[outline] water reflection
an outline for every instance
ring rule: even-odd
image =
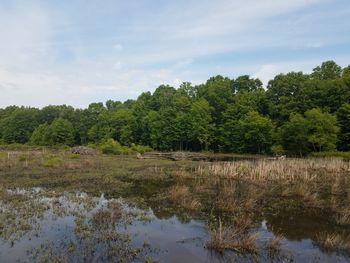
[[[142,262],[146,260],[158,260],[162,262],[272,262],[290,262],[346,262],[350,260],[348,255],[350,232],[345,210],[349,194],[347,182],[316,188],[297,185],[272,186],[256,185],[238,180],[212,179],[205,180],[184,178],[175,180],[171,179],[164,181],[140,180],[130,181],[130,187],[120,194],[109,191],[107,198],[104,194],[95,196],[80,192],[76,193],[60,193],[40,188],[24,189],[0,189],[1,231],[0,262],[33,262],[42,261],[75,262]],[[208,241],[213,240],[213,231],[224,236],[225,230],[229,228],[232,240],[220,240],[227,242],[232,241],[237,243],[225,245],[233,247],[220,253],[208,249]],[[238,243],[246,233],[256,235],[254,249],[248,250]],[[237,236],[231,235],[241,227],[242,230]]]

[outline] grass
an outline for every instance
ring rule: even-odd
[[[349,238],[345,238],[338,234],[334,233],[319,233],[317,236],[317,242],[324,250],[328,252],[337,251],[345,251],[350,252],[350,240]]]
[[[189,187],[176,185],[170,189],[168,195],[168,199],[173,203],[179,205],[189,211],[196,211],[200,209],[201,205],[200,201],[193,197],[190,192]]]
[[[253,254],[257,253],[257,249],[256,242],[258,236],[257,233],[252,233],[250,229],[251,227],[251,221],[244,218],[238,221],[237,221],[231,226],[223,226],[220,218],[218,228],[211,228],[209,234],[210,232],[210,239],[207,241],[206,246],[209,249],[217,251],[222,253],[227,250],[232,250],[241,253],[249,253]]]
[[[336,216],[335,215],[335,220],[338,225],[350,225],[350,209],[349,206],[346,210],[346,208],[342,210],[341,208],[340,210]]]
[[[213,162],[175,161],[154,159],[139,159],[134,155],[111,155],[97,154],[93,156],[85,155],[72,155],[69,150],[45,148],[27,148],[0,150],[0,204],[5,206],[10,213],[0,213],[0,236],[12,237],[13,234],[31,231],[28,223],[31,216],[38,217],[47,210],[47,206],[43,206],[23,197],[20,193],[10,194],[5,190],[19,188],[42,187],[51,193],[75,193],[82,190],[90,196],[101,196],[102,192],[107,197],[124,197],[138,207],[147,209],[151,207],[155,214],[161,218],[167,218],[177,214],[179,219],[185,222],[192,218],[198,218],[211,222],[212,217],[221,217],[220,222],[210,223],[209,228],[210,237],[207,243],[207,248],[224,253],[228,251],[253,254],[263,248],[257,247],[256,224],[266,216],[281,230],[287,239],[295,233],[280,222],[287,222],[293,218],[306,218],[325,227],[337,225],[338,231],[334,233],[329,229],[316,229],[317,232],[334,234],[321,234],[316,238],[314,233],[311,237],[298,233],[297,238],[312,238],[330,251],[348,248],[347,237],[339,234],[350,224],[350,172],[349,163],[339,158],[321,158],[291,159],[274,161],[265,159],[243,160],[232,162]],[[113,225],[124,218],[118,203],[111,203],[106,207],[95,210],[91,218],[76,221],[76,235],[84,240],[92,241],[119,238],[116,234],[110,231]],[[263,249],[272,255],[278,252],[282,240],[277,237],[268,241]],[[61,205],[54,203],[55,214],[62,215],[66,213],[65,208]],[[26,220],[17,222],[16,215]],[[80,246],[74,243],[77,252]],[[83,205],[89,205],[88,200]]]
[[[316,157],[340,157],[346,159],[350,159],[350,152],[333,151],[327,151],[323,152],[317,152],[311,153],[311,156]]]
[[[8,155],[8,151],[0,151],[0,184],[6,188],[23,187],[35,187],[39,186],[51,189],[83,191],[97,194],[104,193],[108,194],[109,190],[118,191],[129,185],[125,182],[125,178],[145,178],[147,175],[152,176],[159,174],[158,170],[164,171],[161,177],[166,177],[166,171],[180,167],[185,163],[176,163],[166,160],[139,160],[134,156],[119,156],[98,154],[93,156],[73,156],[69,151],[46,148],[40,150],[27,148],[26,151],[15,151]],[[23,155],[28,156],[28,160],[22,161],[18,158]]]
[[[59,167],[57,166],[59,166],[61,161],[59,157],[53,156],[48,159],[44,161],[43,161],[42,165],[47,168]]]
[[[278,258],[278,257],[281,253],[282,242],[286,239],[281,235],[277,235],[269,239],[266,243],[266,248],[269,258]]]
[[[274,161],[270,160],[244,161],[214,163],[210,165],[199,165],[196,171],[198,175],[204,175],[217,176],[247,180],[257,182],[280,181],[280,182],[303,181],[321,181],[330,176],[336,176],[350,173],[350,163],[339,158],[322,158],[320,159],[312,158],[306,159],[291,159]]]

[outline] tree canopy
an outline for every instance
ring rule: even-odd
[[[101,144],[112,140],[123,146],[130,146],[135,144],[150,146],[157,150],[185,150],[200,151],[200,150],[251,153],[269,153],[279,151],[294,155],[303,155],[314,151],[339,150],[350,151],[350,66],[342,68],[333,61],[326,61],[313,69],[312,73],[294,72],[279,74],[269,81],[265,89],[260,80],[247,75],[231,78],[219,75],[210,78],[204,83],[197,86],[185,81],[178,89],[168,85],[161,85],[152,92],[144,92],[137,99],[120,102],[111,99],[104,103],[100,102],[91,103],[86,109],[78,109],[65,105],[49,105],[41,109],[26,107],[10,106],[0,110],[0,143],[8,144],[15,143],[29,143],[37,145],[82,145],[90,143]]]

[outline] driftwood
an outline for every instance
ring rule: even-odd
[[[143,155],[138,155],[137,158],[142,159],[167,159],[176,161],[185,160],[206,160],[207,158],[207,156],[203,154],[199,153],[187,152],[163,152],[165,153],[159,152],[148,152]]]
[[[223,161],[248,160],[260,159],[263,157],[255,156],[250,156],[228,155],[214,155],[196,152],[147,152],[142,155],[139,153],[137,153],[137,159],[165,159],[177,161],[183,160],[202,161]],[[267,160],[282,160],[286,159],[286,155],[281,155],[283,156],[268,157]]]
[[[270,157],[266,159],[270,160],[285,160],[286,159],[286,155],[282,155],[280,156]]]
[[[96,150],[92,148],[83,146],[76,146],[78,147],[74,147],[71,149],[71,153],[75,154],[86,155],[92,155],[96,154]]]

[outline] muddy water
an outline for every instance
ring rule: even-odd
[[[0,206],[2,223],[0,227],[0,262],[134,262],[150,262],[154,261],[169,262],[350,262],[348,242],[350,233],[348,222],[337,223],[335,215],[344,209],[348,203],[343,203],[345,195],[335,196],[329,195],[326,188],[311,192],[299,186],[291,186],[291,189],[271,187],[263,188],[236,181],[203,181],[189,180],[161,182],[147,180],[131,182],[130,188],[122,193],[97,194],[73,193],[58,193],[45,189],[4,189]],[[232,224],[232,219],[243,216],[252,219],[251,229],[257,236],[255,253],[241,251],[227,250],[219,253],[206,248],[207,242],[211,238],[209,229],[217,223],[219,218],[227,225]],[[323,234],[334,234],[343,243],[342,247],[326,248],[321,240]],[[266,248],[266,242],[278,235],[284,237],[276,254],[270,255]],[[227,203],[236,205],[226,206]]]

